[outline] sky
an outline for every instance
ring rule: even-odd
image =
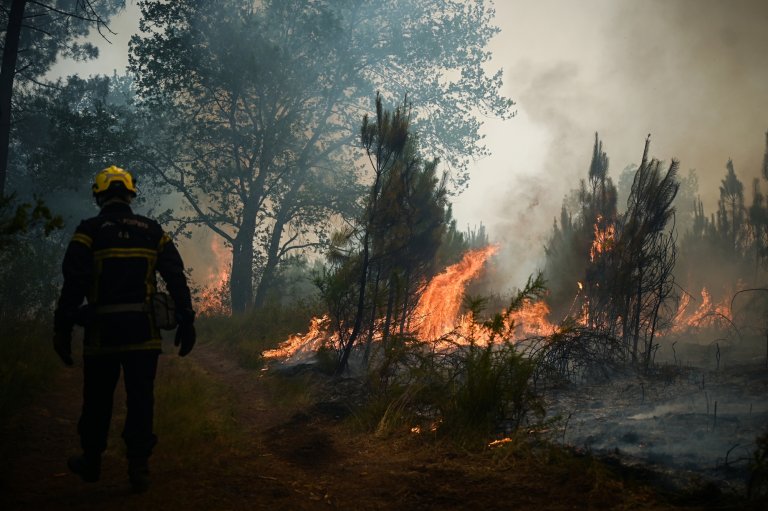
[[[510,287],[521,286],[528,275],[543,265],[543,247],[565,195],[587,175],[596,131],[610,159],[610,173],[616,181],[624,166],[639,163],[647,134],[651,134],[651,155],[665,161],[678,158],[683,175],[695,168],[706,212],[711,213],[717,206],[718,189],[729,157],[745,187],[749,204],[753,177],[758,177],[764,154],[768,127],[768,0],[495,0],[496,22],[501,31],[491,42],[493,57],[488,70],[504,70],[504,94],[516,102],[517,115],[507,122],[487,118],[483,129],[491,156],[473,163],[469,189],[454,200],[454,215],[461,227],[484,224],[493,239],[501,244]],[[62,75],[122,72],[126,68],[128,39],[138,26],[137,6],[129,0],[127,10],[111,22],[111,44],[100,44],[100,59],[86,63],[61,62],[52,73]]]

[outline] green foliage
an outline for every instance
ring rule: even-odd
[[[259,307],[277,264],[292,251],[328,246],[329,218],[335,214],[347,219],[359,216],[362,191],[355,171],[358,156],[350,127],[359,123],[359,112],[369,110],[373,90],[382,90],[386,100],[410,94],[419,99],[413,117],[430,155],[456,169],[455,184],[464,186],[470,160],[487,153],[479,130],[481,123],[473,112],[505,118],[512,116],[512,102],[500,95],[502,74],[488,75],[484,65],[490,56],[486,45],[498,29],[492,25],[493,9],[484,0],[460,5],[444,0],[408,0],[400,3],[290,0],[203,2],[199,0],[182,0],[174,2],[141,2],[141,35],[132,39],[130,61],[141,103],[152,122],[146,128],[153,133],[146,153],[159,164],[151,164],[159,184],[181,193],[190,208],[176,215],[180,228],[203,224],[224,237],[233,248],[232,304],[238,313],[250,307],[253,284],[256,279],[255,303]],[[264,270],[253,274],[254,261]]]
[[[405,428],[414,428],[455,439],[463,443],[486,442],[493,434],[512,432],[531,421],[535,421],[544,416],[544,404],[531,383],[537,361],[526,357],[504,338],[514,326],[508,316],[528,300],[540,296],[544,289],[542,277],[530,278],[525,288],[515,295],[506,311],[485,321],[477,320],[474,329],[465,342],[448,349],[432,350],[423,343],[405,338],[396,338],[386,346],[369,371],[369,386],[372,397],[369,405],[357,416],[380,435]],[[464,302],[476,319],[482,315],[485,299],[469,298]],[[478,344],[479,338],[490,339],[485,345]]]
[[[139,164],[146,156],[138,147],[141,133],[140,120],[133,104],[131,77],[114,75],[112,77],[98,76],[85,79],[73,76],[59,82],[55,90],[42,92],[36,91],[24,94],[21,98],[25,109],[25,116],[16,128],[18,143],[17,165],[23,167],[16,178],[18,185],[34,189],[47,199],[74,191],[79,202],[90,205],[90,185],[96,171],[111,165],[116,165],[133,171],[140,187],[143,183]],[[142,197],[152,188],[141,188]]]
[[[0,296],[0,323],[11,322],[38,317],[51,306],[57,290],[50,284],[57,281],[60,261],[61,248],[51,234],[58,230],[62,224],[62,218],[53,214],[41,199],[35,199],[35,204],[25,203],[19,204],[11,198],[0,199],[0,288],[4,290],[13,290],[13,292],[3,292]]]
[[[391,375],[388,380],[382,379],[381,365],[371,375],[372,399],[358,417],[381,435],[417,426],[422,432],[431,431],[436,435],[449,437],[463,443],[485,442],[494,434],[511,432],[544,415],[543,401],[533,388],[531,381],[536,362],[526,358],[509,343],[485,346],[471,345],[458,348],[448,356],[433,352],[426,352],[416,344],[397,343],[396,348],[388,353],[390,367],[398,366],[396,375]]]
[[[458,362],[460,371],[452,376],[447,399],[442,409],[443,419],[443,427],[447,432],[462,438],[470,438],[475,437],[486,438],[497,431],[516,430],[532,415],[541,418],[544,414],[543,402],[534,390],[530,382],[536,362],[525,358],[517,352],[512,344],[505,342],[498,346],[491,344],[484,347],[470,345],[464,352]]]
[[[63,226],[63,219],[59,216],[52,213],[41,198],[35,198],[34,204],[24,203],[16,205],[12,212],[15,200],[13,196],[5,198],[0,198],[0,250],[4,250],[24,234],[28,233],[39,227],[46,237],[53,231]]]
[[[92,43],[84,42],[83,38],[93,29],[98,29],[106,35],[111,33],[106,26],[110,18],[125,7],[125,0],[94,0],[86,2],[26,2],[19,48],[24,50],[19,52],[17,68],[20,81],[40,79],[61,56],[79,60],[87,60],[98,56],[98,50]],[[6,27],[8,22],[8,9],[4,8],[0,10],[0,26]],[[3,2],[5,7],[11,2]]]
[[[376,96],[376,118],[364,116],[360,131],[360,142],[370,163],[374,176],[365,205],[364,215],[347,231],[331,237],[336,243],[328,260],[334,265],[326,276],[318,281],[340,341],[339,373],[344,370],[353,346],[367,327],[367,346],[371,343],[375,331],[380,332],[385,344],[391,335],[404,332],[406,323],[416,304],[421,283],[434,275],[440,246],[446,235],[446,228],[450,218],[445,180],[437,177],[437,160],[425,161],[421,155],[417,141],[410,128],[411,106],[405,101],[392,111],[385,109],[381,95]]]

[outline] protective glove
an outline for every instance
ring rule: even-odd
[[[180,323],[177,328],[174,343],[176,347],[180,346],[179,353],[178,351],[179,356],[183,357],[190,353],[194,346],[196,341],[196,332],[193,323]]]
[[[66,366],[73,366],[73,361],[71,353],[71,348],[72,338],[71,333],[55,332],[53,338],[53,347],[59,357]]]

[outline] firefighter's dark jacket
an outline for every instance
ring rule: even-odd
[[[152,320],[150,303],[151,297],[156,291],[156,271],[160,273],[183,321],[193,321],[194,315],[181,257],[171,239],[154,220],[133,213],[129,205],[119,201],[105,206],[97,216],[81,222],[70,241],[62,265],[64,281],[54,320],[55,332],[70,333],[78,317],[85,297],[88,302],[85,324],[84,355],[94,355],[139,350],[159,350],[161,337]]]

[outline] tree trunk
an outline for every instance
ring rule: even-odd
[[[374,283],[373,295],[374,297],[374,305],[371,309],[371,315],[368,334],[366,339],[366,343],[363,360],[365,366],[367,367],[369,362],[371,349],[375,327],[375,323],[376,307],[375,303],[377,298],[379,287],[381,270],[381,266],[377,265],[376,277]]]
[[[24,13],[27,0],[13,0],[10,9],[8,23],[5,36],[2,63],[0,70],[0,198],[4,196],[8,165],[11,123],[11,115],[13,88],[17,61],[21,28]]]
[[[277,216],[272,232],[269,245],[267,249],[267,260],[257,287],[255,297],[253,301],[254,308],[259,309],[265,305],[268,293],[273,284],[276,269],[280,260],[280,243],[285,225],[284,216],[281,211]]]
[[[638,279],[636,295],[636,302],[634,322],[635,322],[633,335],[634,334],[632,354],[632,358],[633,362],[637,363],[637,354],[640,332],[640,327],[642,307],[642,297],[643,275],[643,270],[642,265],[639,265],[638,270]]]
[[[390,274],[387,305],[382,334],[382,342],[385,346],[389,339],[393,313],[397,289],[399,286],[399,280],[395,271]]]
[[[660,306],[664,299],[663,296],[663,280],[659,286],[658,296],[655,305],[654,303],[652,322],[649,338],[647,342],[644,365],[647,372],[650,367],[651,357],[652,357],[653,345],[658,318],[658,314]]]
[[[409,295],[411,272],[410,267],[407,267],[405,274],[405,279],[403,297],[402,316],[400,317],[399,334],[403,335],[405,330],[406,324],[406,320],[408,316],[409,299]]]
[[[368,279],[370,262],[370,234],[374,224],[376,207],[380,190],[383,169],[377,168],[374,182],[369,200],[367,220],[362,244],[363,248],[361,260],[358,301],[354,324],[352,332],[345,346],[343,346],[342,351],[336,371],[336,375],[340,375],[346,370],[349,358],[352,348],[358,337],[361,329],[365,308],[365,303],[366,287]],[[379,156],[376,161],[382,161]]]
[[[255,229],[255,218],[244,220],[233,243],[233,252],[230,285],[232,313],[243,313],[250,309],[253,299],[253,264],[254,248],[253,241]]]
[[[361,263],[358,301],[353,329],[345,346],[343,347],[336,373],[338,375],[342,374],[346,369],[352,348],[359,335],[362,324],[362,321],[365,309],[365,295],[370,261],[369,246],[369,228],[366,228],[363,241],[363,251]]]

